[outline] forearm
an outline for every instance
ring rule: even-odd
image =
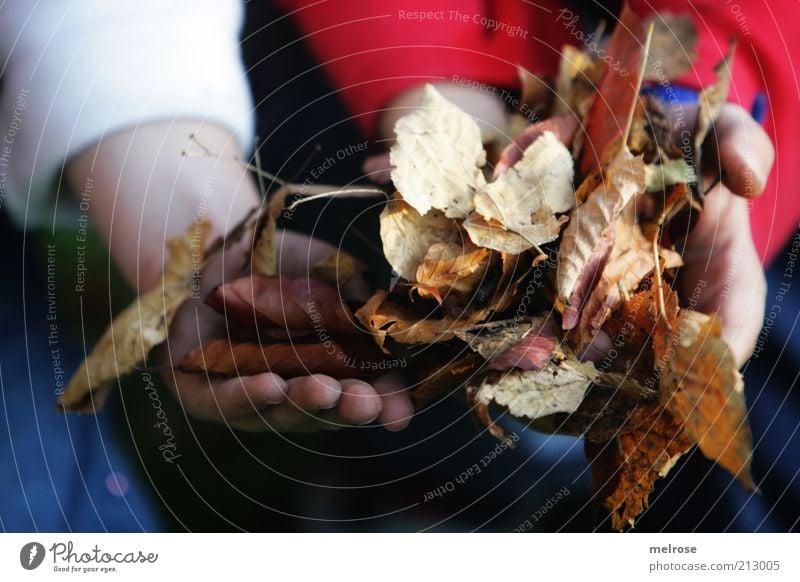
[[[150,289],[157,283],[166,257],[165,241],[184,232],[194,221],[206,220],[212,224],[212,240],[237,224],[260,201],[253,179],[242,163],[233,159],[241,157],[240,149],[230,132],[220,127],[191,120],[179,120],[136,127],[109,136],[76,157],[66,169],[71,188],[78,195],[91,190],[88,213],[93,224],[105,241],[114,260],[129,283],[141,291]],[[184,150],[200,151],[189,142],[192,133],[214,156],[183,156]]]

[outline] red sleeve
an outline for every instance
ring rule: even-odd
[[[398,93],[425,82],[467,79],[502,87],[517,86],[516,65],[521,64],[534,73],[555,74],[562,44],[580,45],[563,21],[562,3],[552,0],[529,2],[518,0],[405,0],[401,4],[390,0],[279,0],[286,11],[291,13],[310,49],[323,66],[363,131],[371,135],[378,113]],[[765,92],[769,105],[765,126],[777,149],[776,163],[764,194],[752,205],[751,222],[754,239],[764,263],[773,258],[798,226],[800,206],[793,198],[797,186],[793,161],[800,156],[800,133],[795,130],[800,86],[792,59],[800,56],[800,19],[795,17],[796,5],[790,0],[632,0],[633,8],[642,15],[654,10],[692,14],[700,34],[699,53],[694,70],[680,81],[696,89],[710,84],[714,80],[713,67],[725,54],[731,34],[739,39],[730,99],[749,110],[757,93]]]
[[[800,86],[795,61],[800,58],[800,20],[796,17],[797,3],[790,0],[634,0],[631,4],[640,15],[653,10],[692,14],[699,33],[698,57],[693,71],[680,80],[682,84],[696,88],[710,85],[714,79],[713,68],[725,55],[731,35],[735,35],[738,41],[733,70],[733,82],[729,99],[750,111],[757,93],[765,93],[769,107],[763,125],[775,144],[776,162],[764,193],[751,207],[751,229],[760,256],[765,264],[772,260],[798,228],[800,205],[797,195],[798,185],[796,160],[800,157],[800,134],[797,130],[797,115]]]
[[[284,9],[290,12],[315,57],[323,66],[361,128],[368,136],[373,131],[378,113],[394,96],[414,86],[431,81],[446,82],[461,78],[501,87],[518,86],[517,65],[521,64],[534,73],[555,73],[560,49],[571,38],[564,27],[552,25],[559,6],[556,0],[538,0],[534,3],[511,0],[496,2],[485,0],[406,0],[399,2],[388,0],[279,0]]]

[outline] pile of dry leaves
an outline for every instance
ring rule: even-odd
[[[718,82],[701,93],[697,127],[691,148],[676,148],[663,101],[639,93],[645,80],[665,84],[690,68],[695,39],[690,20],[661,15],[646,23],[626,8],[605,49],[622,67],[567,46],[553,87],[522,70],[524,108],[537,113],[535,123],[516,113],[507,131],[486,138],[474,119],[427,86],[422,107],[400,119],[396,127],[397,140],[391,151],[392,179],[396,191],[379,217],[384,254],[399,278],[391,289],[378,291],[353,314],[338,293],[354,271],[352,259],[341,253],[315,268],[308,281],[276,277],[273,236],[290,184],[273,193],[266,211],[247,219],[230,238],[252,236],[251,275],[218,287],[206,300],[231,323],[231,336],[202,345],[176,365],[182,370],[231,376],[271,371],[286,375],[316,372],[342,377],[375,375],[387,360],[411,355],[417,377],[412,392],[419,407],[439,395],[465,390],[469,404],[493,434],[504,439],[504,430],[490,417],[490,409],[530,421],[536,428],[584,437],[595,479],[597,500],[610,512],[613,528],[622,529],[646,508],[654,484],[694,445],[752,489],[749,463],[751,444],[741,378],[716,318],[682,307],[672,285],[683,260],[667,236],[671,226],[701,212],[704,194],[698,179],[702,144],[727,95],[733,46],[717,70]],[[171,316],[192,291],[186,241],[175,241],[162,286],[120,315],[59,400],[65,410],[84,411],[96,409],[117,377],[146,362],[149,350],[165,339]],[[599,335],[610,341],[607,355],[594,363],[578,359]],[[378,348],[363,340],[370,333]]]

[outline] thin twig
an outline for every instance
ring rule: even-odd
[[[656,282],[658,290],[658,303],[660,312],[668,329],[671,331],[672,327],[667,317],[665,305],[665,300],[662,285],[660,255],[658,249],[658,237],[653,237],[653,249],[655,264],[655,268],[654,270]]]

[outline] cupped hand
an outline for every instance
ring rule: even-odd
[[[715,176],[722,176],[722,181],[712,188],[705,198],[704,208],[692,230],[680,242],[685,264],[678,276],[678,289],[684,304],[704,313],[716,313],[720,318],[724,336],[740,366],[752,355],[763,322],[767,289],[764,271],[753,241],[749,218],[749,201],[763,192],[776,155],[769,137],[760,125],[740,106],[725,104],[703,152],[704,166],[707,162],[714,169],[703,179],[707,188]]]
[[[169,368],[164,376],[176,398],[189,415],[197,419],[224,423],[235,429],[250,432],[312,432],[352,425],[361,425],[376,421],[390,431],[401,430],[407,426],[414,411],[401,377],[385,374],[369,383],[358,379],[337,379],[321,374],[285,378],[269,372],[255,375],[221,379],[199,373],[183,373],[174,369],[186,354],[208,340],[230,337],[224,318],[201,301],[218,285],[244,275],[247,243],[238,243],[216,258],[203,274],[199,296],[185,303],[175,315],[168,340],[161,348],[160,358]],[[276,249],[279,259],[281,275],[294,278],[307,277],[311,267],[337,251],[332,245],[292,232],[281,232],[276,237]],[[364,290],[357,283],[348,285],[351,292],[363,296]],[[371,338],[364,336],[364,342],[371,342]]]

